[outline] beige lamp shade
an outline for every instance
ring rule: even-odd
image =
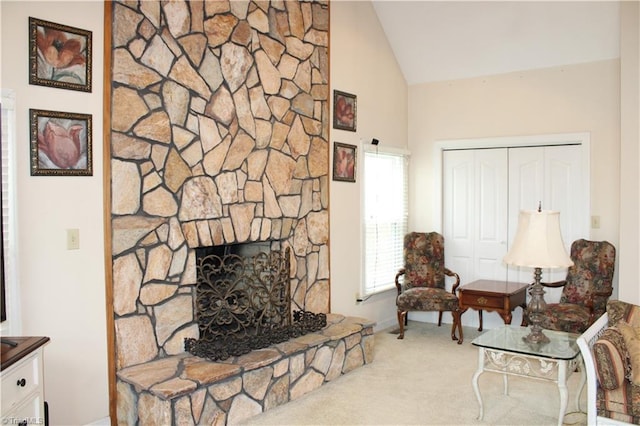
[[[560,227],[559,217],[560,211],[548,211],[522,210],[519,215],[518,225],[515,237],[510,250],[504,258],[504,262],[510,265],[535,268],[560,268],[572,266],[573,263],[566,251],[562,237]]]

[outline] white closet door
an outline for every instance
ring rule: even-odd
[[[573,241],[580,238],[588,238],[590,222],[588,198],[588,184],[585,180],[582,168],[583,162],[581,157],[582,151],[581,147],[577,145],[567,145],[563,146],[545,147],[545,172],[549,179],[545,181],[545,196],[545,201],[551,210],[556,210],[561,212],[560,216],[561,228],[563,239],[568,250]]]
[[[447,265],[460,275],[462,284],[479,279],[506,279],[507,271],[502,261],[507,249],[507,173],[507,148],[493,149],[449,151],[444,152],[444,221],[445,253]]]
[[[462,150],[458,151],[443,151],[443,234],[445,242],[445,262],[448,267],[460,275],[462,283],[467,282],[467,277],[472,275],[474,259],[473,240],[473,224],[471,212],[473,211],[473,183],[475,166],[474,161],[475,156],[473,150]]]
[[[581,157],[582,149],[581,145],[565,145],[559,146],[509,148],[509,242],[511,242],[516,232],[519,210],[536,210],[540,202],[543,210],[553,210],[560,211],[560,224],[564,242],[568,253],[574,240],[588,236],[588,227],[589,207],[586,202],[587,198],[588,182],[584,182]],[[523,282],[532,281],[533,273],[530,268],[517,268],[509,267],[508,279]],[[567,269],[543,271],[543,280],[548,282],[565,279]],[[544,297],[549,303],[559,300],[561,289],[547,289],[548,296]]]
[[[513,241],[517,229],[519,212],[523,210],[536,210],[541,202],[544,209],[549,210],[544,199],[544,180],[545,170],[544,147],[509,148],[509,173],[508,240],[510,245]],[[507,277],[508,281],[523,282],[533,282],[533,271],[529,268],[521,268],[509,266]]]

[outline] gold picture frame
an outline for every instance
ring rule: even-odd
[[[35,18],[29,16],[29,84],[88,92],[92,92],[92,32]]]
[[[32,176],[92,176],[92,115],[85,114],[30,109],[30,120],[31,148],[30,152]]]
[[[342,91],[334,90],[333,115],[333,128],[355,132],[357,125],[357,99],[356,95],[350,94]]]
[[[357,146],[338,142],[334,142],[333,159],[333,180],[339,181],[354,182],[356,181],[356,156]]]

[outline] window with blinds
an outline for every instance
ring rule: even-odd
[[[10,308],[17,306],[17,290],[14,270],[15,254],[13,228],[13,222],[14,200],[12,196],[14,183],[12,175],[14,168],[12,157],[15,136],[14,132],[15,126],[15,96],[13,91],[3,89],[0,102],[1,116],[0,121],[1,135],[0,139],[1,155],[1,162],[2,216],[1,220],[2,228],[2,252],[0,274],[2,281],[2,324],[0,331],[4,334],[14,334],[19,328],[17,313]]]
[[[364,204],[364,278],[365,286],[364,291],[367,296],[394,287],[394,279],[397,272],[403,265],[403,240],[407,230],[408,206],[408,154],[375,149],[375,151],[365,151],[363,168]]]
[[[0,217],[0,233],[2,236],[2,244],[0,244],[0,288],[1,292],[0,297],[0,321],[4,322],[7,319],[6,306],[5,275],[4,256],[4,233],[3,225],[5,221],[5,213],[4,209],[5,201],[5,193],[7,193],[3,183],[6,181],[6,177],[4,176],[4,172],[7,168],[5,164],[5,143],[2,142],[5,140],[5,132],[4,127],[2,124],[5,118],[4,108],[3,110],[2,105],[0,101],[0,109],[2,110],[2,114],[0,117],[0,128],[2,131],[0,135],[1,163],[0,185],[2,192],[1,206],[2,214]]]

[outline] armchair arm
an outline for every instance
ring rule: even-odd
[[[589,323],[593,323],[597,319],[595,315],[599,314],[595,312],[594,303],[595,305],[594,299],[599,297],[603,297],[607,299],[611,296],[611,291],[596,291],[589,293],[585,296],[584,305],[587,309],[590,316]],[[565,280],[548,283],[541,282],[540,284],[544,286],[544,287],[557,288],[565,286],[568,282]]]
[[[402,291],[402,285],[400,282],[400,277],[404,275],[406,271],[405,272],[405,268],[400,268],[395,277],[395,284],[397,289],[398,295],[400,295]]]
[[[597,314],[595,310],[595,298],[601,298],[608,299],[611,295],[612,291],[595,291],[588,294],[585,304],[588,310],[590,315],[589,322],[592,323],[595,321]]]
[[[460,284],[460,278],[458,274],[454,272],[447,268],[444,268],[444,274],[451,277],[455,277],[456,280],[452,288],[451,292],[455,295],[456,291]]]
[[[566,279],[561,281],[558,281],[549,283],[541,282],[540,284],[545,287],[556,288],[562,287],[566,285],[567,283]]]
[[[620,332],[614,327],[608,327],[599,337],[592,347],[596,374],[600,384],[604,389],[611,390],[619,388],[624,382],[630,367],[628,362],[626,345]]]

